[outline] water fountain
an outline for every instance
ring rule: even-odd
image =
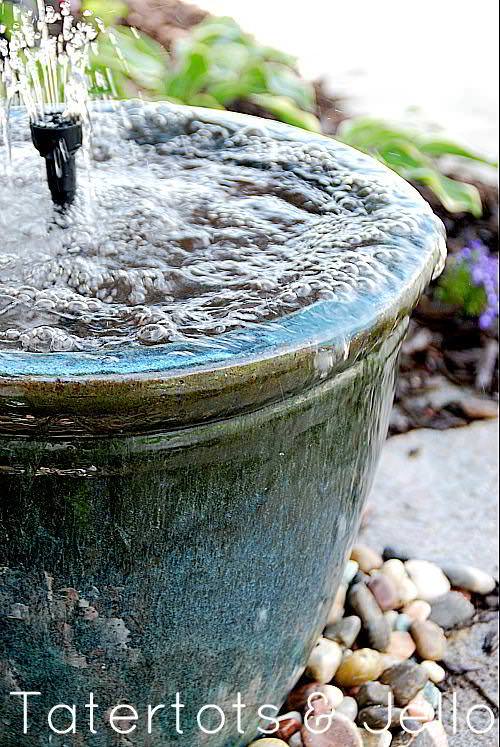
[[[410,313],[426,284],[443,264],[444,242],[441,225],[415,191],[374,161],[336,142],[283,125],[227,113],[132,101],[90,105],[91,139],[74,153],[80,185],[49,190],[34,143],[50,163],[50,151],[29,107],[10,108],[9,126],[11,169],[0,190],[3,247],[0,252],[0,711],[3,747],[19,746],[23,704],[10,691],[33,690],[24,745],[113,745],[118,737],[110,726],[109,708],[124,702],[137,708],[132,744],[236,747],[248,744],[257,732],[259,705],[280,703],[299,675],[329,612],[385,435],[392,401],[397,357]],[[78,735],[57,735],[46,722],[51,706],[78,703]],[[217,704],[226,714],[226,727],[209,737],[201,731],[195,716],[207,704]],[[91,691],[98,705],[93,732],[85,708]],[[233,714],[238,691],[242,696],[242,735]],[[175,693],[182,700],[182,735],[176,728]],[[60,165],[47,164],[48,179],[63,178]],[[70,130],[65,135],[69,155],[80,141]],[[148,734],[147,708],[163,705],[156,713]]]

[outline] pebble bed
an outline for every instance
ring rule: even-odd
[[[448,747],[448,734],[439,718],[441,693],[446,690],[447,670],[445,662],[449,638],[459,629],[470,627],[483,610],[498,612],[498,583],[488,574],[476,568],[455,563],[443,568],[431,562],[408,558],[402,553],[387,547],[382,556],[369,547],[361,544],[354,546],[323,634],[312,652],[303,677],[289,696],[279,720],[279,732],[251,743],[251,747],[394,747],[406,745],[414,747]],[[313,734],[324,729],[328,722],[328,729],[322,734]]]

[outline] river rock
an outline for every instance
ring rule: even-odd
[[[392,630],[394,630],[396,626],[399,615],[399,613],[395,610],[389,610],[384,613],[384,617],[388,622],[391,629]]]
[[[342,660],[342,650],[339,644],[325,638],[321,638],[311,654],[306,669],[306,675],[312,679],[323,684],[330,682],[333,678]]]
[[[275,738],[265,738],[252,742],[249,747],[288,747],[287,743],[281,739]]]
[[[361,620],[359,617],[353,615],[344,618],[330,625],[328,625],[323,634],[325,638],[336,642],[350,649],[360,633],[362,625]]]
[[[368,727],[368,729],[377,730],[392,729],[400,727],[403,710],[394,706],[390,708],[382,706],[371,706],[361,710],[358,715],[358,725],[363,728]]]
[[[407,632],[410,630],[411,626],[414,621],[407,615],[403,613],[397,615],[397,617],[395,621],[394,630],[401,632]]]
[[[348,589],[347,585],[341,584],[337,592],[333,603],[328,616],[326,623],[328,625],[336,622],[343,617],[346,598],[347,593]]]
[[[276,738],[282,739],[287,742],[292,735],[300,731],[303,721],[301,714],[298,712],[291,712],[278,718],[279,728],[275,735]]]
[[[417,589],[419,598],[425,601],[431,601],[449,592],[451,588],[450,582],[441,569],[435,564],[427,561],[419,560],[409,560],[405,565],[406,570]]]
[[[383,684],[387,684],[391,687],[396,705],[402,707],[406,706],[425,686],[428,680],[427,672],[419,665],[409,661],[405,661],[393,666],[382,673],[380,680]]]
[[[360,687],[357,697],[358,707],[362,709],[373,705],[388,706],[391,694],[391,690],[389,686],[376,681],[372,682],[366,683]]]
[[[350,720],[354,722],[356,720],[359,708],[357,702],[354,698],[349,696],[345,696],[342,702],[335,711],[338,713],[340,713],[345,716]]]
[[[359,571],[359,565],[356,561],[351,559],[347,561],[343,574],[342,583],[348,587],[352,582],[356,575]]]
[[[418,594],[417,587],[410,578],[402,561],[398,559],[390,559],[385,562],[380,570],[382,574],[389,577],[393,582],[397,589],[399,600],[398,606],[402,606],[409,603],[417,598]]]
[[[361,571],[368,573],[381,567],[383,563],[383,559],[381,555],[368,546],[362,544],[358,544],[353,547],[351,554],[351,559],[357,562]]]
[[[320,692],[323,686],[322,683],[316,682],[312,682],[295,688],[289,695],[287,701],[287,706],[290,711],[302,711],[308,703],[310,697],[315,693]]]
[[[380,573],[376,573],[369,579],[368,586],[382,611],[387,611],[395,609],[398,605],[400,600],[399,599],[398,588],[392,579],[386,574]]]
[[[452,591],[432,601],[431,607],[430,620],[445,630],[450,630],[456,627],[465,627],[475,615],[475,609],[472,603],[468,600],[459,592]]]
[[[382,659],[379,652],[371,649],[364,648],[352,652],[346,653],[338,670],[335,679],[337,684],[341,687],[346,688],[359,686],[367,682],[377,679],[381,673],[382,663]]]
[[[387,619],[383,615],[381,618],[375,619],[365,624],[364,627],[365,634],[370,648],[374,649],[380,652],[386,652],[390,644],[391,636],[391,628]]]
[[[429,722],[433,720],[435,716],[435,712],[433,707],[423,696],[421,692],[409,703],[405,710],[405,714],[423,723]]]
[[[300,732],[296,732],[296,733],[292,735],[288,741],[288,747],[303,747],[303,742],[302,737]]]
[[[425,725],[420,733],[415,736],[410,742],[411,747],[448,747],[448,738],[444,727],[440,721],[434,721]]]
[[[416,622],[412,625],[411,634],[415,642],[418,655],[424,660],[439,661],[443,660],[445,656],[447,647],[447,641],[443,630],[433,622],[429,621],[423,622]]]
[[[423,600],[416,600],[406,605],[403,609],[403,613],[412,620],[412,622],[420,621],[424,621],[428,619],[431,613],[431,605],[427,602]]]
[[[332,716],[330,726],[326,732],[322,734],[314,734],[312,730],[322,730],[325,725],[324,719],[311,719],[308,724],[303,726],[301,733],[304,747],[363,747],[363,743],[355,724],[342,714],[337,713]]]
[[[390,747],[392,743],[393,737],[390,731],[384,731],[380,733],[373,734],[361,728],[360,730],[363,742],[363,747]]]
[[[428,675],[431,682],[437,684],[443,682],[446,677],[446,672],[443,667],[434,661],[425,660],[421,662],[421,666],[425,669]]]
[[[405,631],[395,631],[391,633],[390,643],[386,653],[398,660],[405,660],[411,658],[415,652],[416,648],[416,645],[411,634]]]
[[[483,571],[472,566],[457,564],[447,564],[443,570],[453,587],[463,589],[477,594],[486,596],[492,592],[496,586],[496,582],[494,578]]]

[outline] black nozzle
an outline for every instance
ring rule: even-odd
[[[31,131],[33,143],[40,154],[46,161],[47,179],[53,202],[57,205],[63,207],[72,203],[76,194],[77,185],[75,156],[82,144],[83,138],[81,121],[66,117],[59,113],[47,114],[42,120],[31,123]]]

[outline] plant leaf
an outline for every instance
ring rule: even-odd
[[[497,164],[451,141],[444,139],[426,139],[419,142],[419,147],[422,152],[432,157],[451,156],[455,156],[485,164],[493,167],[497,167]]]
[[[307,130],[315,132],[321,132],[321,127],[319,121],[313,114],[303,111],[296,106],[293,101],[285,97],[275,96],[271,94],[259,94],[250,96],[251,101],[268,111],[279,120],[285,123]]]

